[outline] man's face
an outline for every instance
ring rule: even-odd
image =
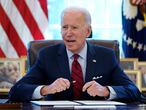
[[[85,20],[83,14],[78,12],[66,12],[62,18],[61,27],[61,31],[62,37],[66,46],[68,50],[72,51],[74,53],[79,53],[82,48],[84,47],[87,35],[88,37],[90,33],[90,29],[85,22]]]

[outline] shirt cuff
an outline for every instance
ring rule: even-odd
[[[41,90],[41,89],[44,85],[40,86],[38,86],[34,91],[32,97],[32,99],[39,99],[43,98],[43,97],[40,92]]]
[[[111,100],[116,98],[117,96],[116,92],[115,91],[111,86],[107,86],[110,91],[110,95],[108,99],[106,100]]]

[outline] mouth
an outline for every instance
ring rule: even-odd
[[[66,40],[66,42],[71,43],[76,42],[76,40]]]

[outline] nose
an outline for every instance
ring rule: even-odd
[[[66,32],[66,35],[70,36],[71,34],[72,36],[72,31],[71,27],[69,27]]]

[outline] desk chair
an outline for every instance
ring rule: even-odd
[[[40,49],[44,47],[49,46],[63,42],[62,40],[34,40],[36,41],[32,41],[29,43],[28,52],[28,57],[27,55],[28,59],[28,68],[29,68],[35,63],[37,56],[38,58],[38,53]],[[118,60],[119,62],[119,44],[117,40],[87,40],[87,41],[96,45],[104,46],[110,48],[111,48],[115,51],[116,57]]]

